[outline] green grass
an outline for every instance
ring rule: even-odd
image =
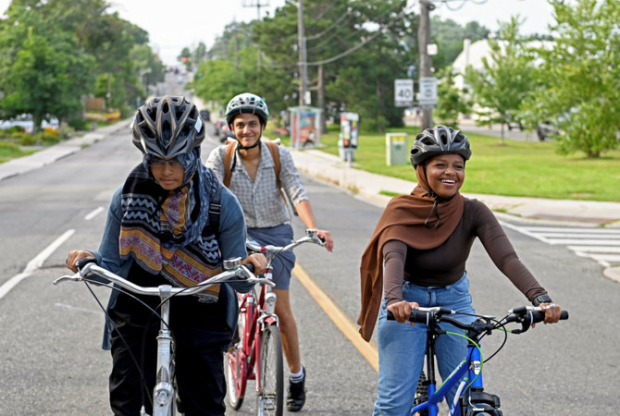
[[[560,156],[555,153],[555,146],[553,142],[523,142],[505,139],[503,147],[499,143],[499,138],[475,134],[466,134],[470,138],[473,155],[467,164],[465,184],[461,190],[465,193],[473,193],[542,198],[608,201],[620,201],[620,150],[612,151],[597,159],[587,159],[582,155]],[[355,154],[355,167],[370,172],[415,181],[415,175],[411,166],[386,166],[386,155],[385,134],[360,134],[358,149]],[[330,128],[330,133],[321,136],[322,150],[333,155],[338,155],[338,130]],[[407,132],[409,136],[409,146],[419,130],[413,126],[400,129],[391,129],[387,132]],[[283,144],[288,142],[283,137]]]
[[[21,150],[20,146],[8,140],[0,140],[0,163],[6,162],[12,159],[24,156],[29,155],[36,152],[36,150]]]

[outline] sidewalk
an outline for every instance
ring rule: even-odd
[[[475,198],[485,203],[499,219],[523,224],[580,227],[593,227],[620,228],[620,203],[608,202],[566,200],[555,200],[539,198],[527,198],[474,194],[463,194],[469,198]],[[374,174],[350,167],[338,157],[316,150],[293,151],[291,152],[296,165],[299,170],[321,180],[349,190],[354,194],[367,201],[384,208],[392,197],[379,194],[382,191],[400,194],[409,194],[415,186],[415,182]],[[605,276],[620,283],[620,267],[611,267],[604,270]],[[412,179],[414,174],[412,169]]]
[[[0,164],[0,181],[41,167],[54,162],[69,155],[81,150],[82,148],[90,145],[126,127],[130,124],[131,119],[122,120],[112,125],[96,129],[95,131],[87,133],[81,137],[74,137],[60,142],[56,145],[52,146],[28,156],[11,160],[5,163]]]

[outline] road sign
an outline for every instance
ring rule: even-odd
[[[437,79],[433,77],[421,77],[419,81],[420,87],[419,98],[419,102],[422,107],[434,107],[437,103]]]
[[[394,81],[394,102],[396,107],[409,107],[413,105],[414,95],[413,79],[398,79]]]

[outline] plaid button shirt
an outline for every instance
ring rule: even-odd
[[[242,207],[247,227],[252,228],[267,228],[290,222],[291,218],[291,211],[282,198],[277,188],[274,168],[275,164],[268,148],[265,144],[261,142],[261,155],[255,181],[252,181],[244,165],[236,153],[237,161],[232,175],[229,189],[236,195]],[[278,146],[281,164],[280,177],[282,188],[295,207],[301,202],[309,198],[304,188],[298,171],[295,166],[290,152],[284,146]],[[222,145],[213,150],[207,159],[206,166],[213,170],[221,182],[223,182],[224,174],[223,162],[226,145]]]

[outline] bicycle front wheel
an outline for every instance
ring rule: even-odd
[[[260,358],[260,387],[257,399],[257,414],[260,416],[282,416],[283,412],[283,361],[281,340],[278,326],[274,323],[265,327],[262,334]]]
[[[233,350],[226,353],[224,362],[228,399],[230,405],[234,410],[238,410],[241,406],[244,398],[245,382],[245,365],[244,361],[241,357],[241,353],[235,346]]]

